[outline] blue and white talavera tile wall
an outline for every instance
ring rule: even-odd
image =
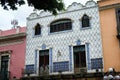
[[[38,71],[39,63],[39,50],[42,50],[49,49],[49,74],[58,74],[56,73],[60,70],[63,70],[63,73],[67,74],[72,73],[74,73],[74,69],[73,52],[73,46],[79,45],[83,45],[83,43],[86,47],[86,54],[87,72],[90,72],[97,68],[99,68],[99,64],[97,65],[93,65],[97,62],[101,62],[102,65],[102,49],[101,36],[100,29],[99,16],[98,7],[97,3],[91,0],[91,1],[86,2],[86,4],[84,5],[75,2],[68,7],[65,11],[61,12],[59,12],[59,14],[55,16],[51,15],[51,13],[42,11],[40,14],[37,14],[37,12],[34,12],[29,15],[29,17],[27,17],[27,37],[26,56],[26,66],[33,65],[34,69],[34,72],[37,76],[39,69]],[[72,30],[63,31],[52,33],[50,33],[50,23],[56,20],[61,19],[66,19],[64,18],[71,19],[72,21]],[[85,13],[90,19],[90,26],[91,27],[82,29],[81,25],[81,19]],[[34,36],[34,28],[35,27],[37,23],[39,23],[41,27],[41,35]],[[60,51],[61,55],[59,57],[58,55],[58,51]]]

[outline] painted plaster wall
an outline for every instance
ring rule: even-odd
[[[76,42],[80,40],[81,44],[79,45],[87,44],[88,42],[89,46],[89,50],[86,46],[86,49],[87,65],[88,71],[92,71],[91,66],[91,59],[102,58],[102,52],[101,35],[100,31],[99,18],[98,7],[96,3],[92,1],[88,1],[84,7],[82,4],[74,3],[68,7],[66,11],[64,12],[62,12],[56,16],[52,16],[50,13],[46,12],[42,12],[38,15],[37,13],[32,13],[27,19],[27,31],[26,56],[26,65],[35,65],[36,72],[37,70],[38,72],[39,54],[38,50],[43,50],[42,47],[43,44],[47,45],[45,49],[52,49],[52,54],[50,51],[50,62],[49,69],[53,69],[53,64],[54,62],[69,61],[70,64],[68,65],[70,66],[72,70],[67,71],[67,73],[72,73],[74,72],[73,53],[73,46],[76,46],[77,44]],[[62,19],[63,18],[68,18],[72,20],[72,30],[59,32],[55,33],[49,33],[50,28],[49,27],[51,26],[49,26],[51,22],[58,19]],[[81,19],[84,14],[88,15],[90,18],[90,28],[82,29],[81,26]],[[41,35],[37,36],[34,36],[34,28],[37,23],[38,23],[42,26],[41,32],[42,30]],[[58,50],[60,50],[62,54],[62,56],[58,58],[57,59],[57,54]],[[69,49],[69,46],[71,46],[71,49]],[[37,56],[36,53],[36,49],[37,51]],[[52,68],[50,67],[51,65],[52,67]],[[37,61],[36,59],[37,57]]]
[[[98,1],[99,6],[106,6],[107,5],[120,3],[120,1],[118,0],[100,0],[102,1]]]
[[[115,68],[116,71],[120,71],[120,47],[119,43],[120,44],[116,36],[117,36],[117,28],[116,13],[115,8],[108,8],[110,9],[101,10],[100,13],[100,18],[101,32],[102,38],[103,50],[104,66],[104,70],[107,71],[109,67],[110,68]],[[120,1],[118,0],[108,0],[99,2],[98,3],[100,7],[108,5],[120,3]]]
[[[12,79],[15,75],[17,79],[18,77],[19,79],[22,75],[21,72],[22,74],[22,69],[24,69],[25,60],[25,56],[26,42],[26,38],[25,37],[21,40],[24,40],[22,42],[14,44],[12,44],[5,46],[0,46],[0,52],[10,50],[12,50],[12,53],[10,53],[10,61],[9,65],[11,66],[9,66],[10,76]],[[6,36],[4,35],[8,36],[6,35],[16,34],[16,33],[15,29],[11,29],[13,30],[2,31],[2,37],[3,35]],[[20,29],[20,33],[23,32],[25,33],[26,29],[25,27],[21,27]]]
[[[9,29],[11,30],[6,30],[4,31],[0,30],[0,36],[5,36],[9,35],[16,34],[16,29]],[[24,27],[19,27],[19,32],[25,32],[26,30],[26,28]]]

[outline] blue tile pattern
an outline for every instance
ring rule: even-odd
[[[34,71],[36,74],[37,70],[37,50],[35,50],[35,64],[34,68],[35,67]]]
[[[87,6],[89,5],[80,8],[79,5],[81,5],[77,3],[75,4],[79,6],[70,5],[66,12],[62,12],[55,17],[55,16],[50,15],[49,16],[47,12],[40,13],[38,16],[33,17],[29,16],[27,19],[27,31],[26,50],[26,60],[25,64],[27,65],[32,64],[37,65],[37,70],[39,70],[39,65],[37,60],[37,64],[35,63],[36,61],[35,53],[35,49],[44,50],[45,48],[50,50],[49,53],[49,69],[50,75],[55,73],[53,71],[57,71],[60,69],[56,69],[58,67],[54,66],[58,64],[57,63],[55,64],[54,62],[62,62],[68,61],[68,71],[64,72],[67,73],[72,73],[74,70],[73,51],[73,46],[82,45],[86,43],[89,43],[85,49],[86,49],[86,60],[88,71],[91,71],[91,59],[100,58],[102,57],[102,52],[101,37],[99,19],[99,14],[98,5],[93,6],[93,4],[91,5],[92,7]],[[51,22],[60,19],[65,19],[67,18],[72,20],[72,30],[68,31],[59,32],[55,34],[49,34],[49,27]],[[80,29],[81,25],[80,26],[81,19],[84,14],[90,16],[90,29]],[[34,31],[33,27],[37,24],[35,23],[38,23],[43,26],[41,31],[42,35],[40,36],[34,36]],[[61,56],[58,57],[57,53],[58,53],[59,50],[61,52]],[[53,70],[53,65],[55,69]],[[60,67],[61,69],[61,66],[57,66]],[[72,45],[72,49],[71,47]]]
[[[60,72],[69,71],[69,61],[65,61],[63,62],[54,62],[53,65],[53,72]]]
[[[42,44],[42,50],[46,49],[46,45],[44,44]]]
[[[50,56],[49,65],[50,68],[49,69],[50,73],[52,73],[52,65],[53,67],[52,60],[52,48],[50,48],[49,53]]]
[[[102,59],[103,58],[94,58],[96,59],[91,59],[91,68],[94,69],[102,69],[103,68]]]
[[[26,65],[25,73],[27,74],[28,73],[34,73],[34,64],[30,64],[32,65]]]
[[[72,71],[72,46],[69,46],[69,53],[70,57],[69,55],[70,60],[69,64],[70,68],[69,71]]]
[[[78,40],[76,41],[77,45],[80,45],[82,43],[80,42],[82,41]]]
[[[87,69],[90,70],[91,69],[91,65],[90,62],[91,64],[90,59],[90,54],[89,49],[90,51],[89,47],[89,43],[86,43],[86,47],[87,51],[86,49],[87,59]]]

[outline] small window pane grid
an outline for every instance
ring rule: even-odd
[[[72,28],[72,22],[64,22],[62,23],[61,23],[53,25],[51,23],[50,29],[50,33],[62,31],[69,30],[73,29]]]
[[[102,69],[103,67],[102,58],[98,58],[94,59],[91,59],[91,69]]]
[[[40,54],[39,53],[40,56],[49,55],[49,50],[40,50],[39,52]]]
[[[53,62],[53,72],[62,72],[69,71],[69,62],[67,61],[63,62]]]

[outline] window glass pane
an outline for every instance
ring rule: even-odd
[[[35,27],[35,35],[40,35],[41,33],[41,28],[39,24],[38,23]]]
[[[64,19],[56,21],[52,23],[51,22],[50,31],[51,32],[57,32],[61,31],[68,30],[72,29],[71,20],[67,19]],[[52,28],[51,29],[51,27],[52,27]],[[53,27],[54,27],[54,28],[53,29]]]
[[[43,68],[45,70],[47,66],[48,69],[49,63],[49,50],[40,50],[39,53],[39,68]]]
[[[120,10],[118,10],[118,14],[119,24],[120,22]]]
[[[87,27],[89,27],[89,23],[90,25],[89,21],[89,17],[86,15],[85,14],[82,18],[82,28]]]
[[[85,49],[85,45],[80,45],[82,46],[75,46],[73,47],[74,57],[74,66],[75,68],[79,68],[86,67],[86,56]]]
[[[76,68],[80,67],[80,63],[79,65],[80,62],[79,57],[80,59],[79,54],[80,53],[74,53],[74,63]]]

